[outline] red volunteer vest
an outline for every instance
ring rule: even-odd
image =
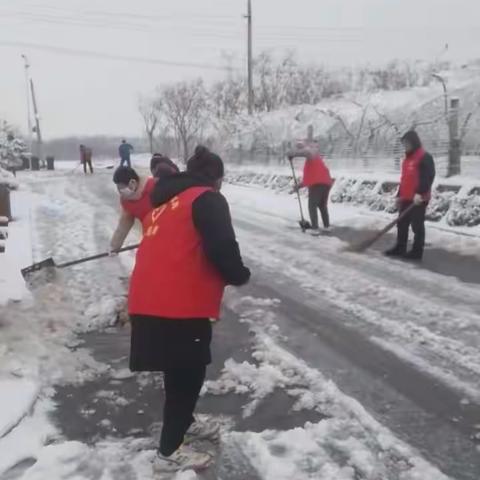
[[[412,201],[418,189],[420,177],[419,166],[424,157],[426,152],[423,148],[420,148],[406,157],[402,164],[402,171],[399,190],[399,199],[407,201]],[[425,196],[428,200],[430,197],[430,191]]]
[[[142,222],[146,216],[153,208],[150,199],[150,195],[154,188],[155,184],[155,178],[148,178],[145,184],[144,189],[140,198],[136,200],[131,201],[123,199],[120,200],[122,208],[129,213],[135,218]]]
[[[194,225],[192,217],[192,204],[201,194],[212,189],[203,187],[193,187],[181,193],[165,204],[151,211],[144,221],[144,236],[137,253],[136,260],[130,283],[128,306],[130,314],[154,316],[176,319],[189,318],[218,318],[225,285],[219,274],[208,260],[203,250],[200,237]]]
[[[303,186],[308,187],[319,184],[323,185],[327,185],[331,186],[333,182],[330,174],[329,170],[325,164],[322,157],[317,156],[313,158],[308,160],[307,159],[304,165],[303,180]]]

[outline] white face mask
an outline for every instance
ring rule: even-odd
[[[131,187],[132,186],[125,186],[127,187],[119,188],[118,189],[119,193],[122,198],[126,200],[130,200],[134,198],[136,195],[136,189]]]

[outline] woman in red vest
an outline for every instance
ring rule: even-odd
[[[150,198],[152,192],[155,184],[155,179],[151,177],[140,177],[134,169],[130,167],[122,166],[117,169],[114,174],[113,179],[119,193],[122,212],[116,229],[112,237],[110,244],[110,248],[112,252],[118,251],[122,246],[136,219],[142,222],[146,216],[152,209]]]
[[[158,178],[174,174],[180,172],[175,163],[167,157],[161,154],[154,154],[151,159],[150,166],[152,177],[139,177],[135,170],[130,167],[119,167],[114,174],[113,180],[117,187],[120,197],[122,212],[118,225],[112,237],[110,247],[112,252],[118,251],[122,246],[136,219],[142,222],[146,215],[152,208],[150,198],[155,183]]]
[[[288,153],[289,158],[302,157],[306,159],[304,165],[303,178],[298,188],[308,187],[308,197],[309,213],[311,221],[311,231],[312,235],[320,235],[318,217],[318,209],[320,211],[325,232],[330,230],[330,221],[328,207],[328,200],[331,187],[333,183],[329,170],[318,150],[310,146],[306,146],[299,142],[296,151]]]
[[[249,281],[250,271],[244,266],[232,224],[227,200],[219,193],[224,171],[221,158],[204,147],[197,147],[194,156],[188,160],[186,172],[160,179],[157,183],[151,197],[154,208],[144,221],[144,237],[138,251],[129,289],[129,312],[132,326],[131,337],[130,367],[132,371],[164,371],[165,402],[159,451],[154,463],[155,470],[166,471],[188,468],[199,469],[207,467],[212,459],[208,454],[197,452],[182,444],[192,437],[212,437],[218,433],[218,428],[213,422],[203,423],[194,418],[193,414],[206,374],[206,366],[211,362],[210,345],[212,332],[210,319],[218,319],[225,285],[241,286]]]
[[[420,261],[423,255],[425,240],[425,219],[426,211],[431,195],[431,190],[435,175],[435,167],[433,157],[423,149],[420,139],[416,131],[408,131],[402,139],[406,154],[402,167],[402,171],[397,202],[400,215],[414,203],[415,207],[398,223],[397,232],[397,242],[395,246],[384,253],[388,256],[404,257],[411,260]],[[407,254],[407,248],[410,225],[414,233],[413,248]]]

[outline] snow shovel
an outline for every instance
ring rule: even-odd
[[[71,266],[107,257],[111,254],[108,251],[103,253],[67,262],[60,264],[56,264],[53,258],[49,258],[40,262],[34,264],[21,270],[21,273],[24,279],[27,281],[31,278],[33,274],[42,270],[50,270],[50,272],[53,268],[62,269]],[[133,250],[138,248],[140,244],[135,244],[129,246],[123,247],[114,253],[118,253]]]
[[[300,195],[300,189],[296,176],[293,164],[293,159],[289,158],[290,165],[292,170],[292,174],[295,186],[299,207],[301,219],[298,223],[303,233],[307,230],[312,228],[310,222],[305,219]]]
[[[396,218],[387,225],[380,231],[375,233],[372,237],[366,239],[354,245],[349,246],[344,248],[344,251],[348,251],[353,252],[360,253],[366,250],[392,229],[394,227],[414,209],[417,205],[413,203],[408,207]]]

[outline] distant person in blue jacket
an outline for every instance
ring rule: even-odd
[[[132,145],[128,143],[127,143],[125,139],[123,139],[120,146],[119,147],[119,155],[121,160],[120,165],[121,166],[126,166],[131,167],[131,153],[134,149]]]

